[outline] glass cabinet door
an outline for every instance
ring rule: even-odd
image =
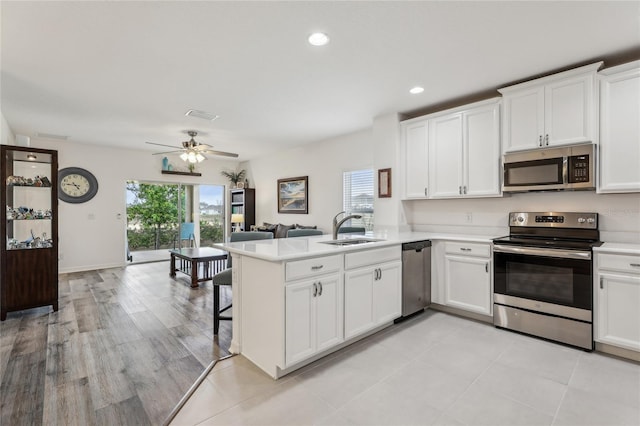
[[[52,223],[53,216],[52,205],[53,178],[52,159],[51,154],[37,153],[32,153],[24,151],[7,151],[6,156],[7,175],[6,180],[6,246],[7,250],[51,248],[53,244]]]

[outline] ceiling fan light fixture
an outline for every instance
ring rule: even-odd
[[[180,154],[180,158],[184,161],[187,161],[188,157],[188,156],[187,152],[184,152]]]
[[[199,163],[206,159],[206,157],[200,153],[197,153],[196,155],[196,159],[198,163]]]
[[[196,163],[197,162],[197,158],[196,153],[192,150],[191,150],[187,152],[188,162],[192,163]]]

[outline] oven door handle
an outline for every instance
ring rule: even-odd
[[[591,260],[592,256],[591,252],[585,251],[579,251],[559,249],[552,249],[533,247],[529,247],[498,245],[494,245],[494,252],[502,253],[526,255],[541,256],[562,258],[586,260]]]

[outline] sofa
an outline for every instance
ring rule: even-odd
[[[262,225],[256,225],[251,227],[252,232],[253,231],[271,232],[274,234],[274,238],[287,238],[287,232],[291,229],[317,229],[317,226],[311,226],[296,224],[288,225],[280,224],[273,224],[264,222]]]

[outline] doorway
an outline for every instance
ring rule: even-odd
[[[127,222],[126,229],[126,256],[128,264],[170,260],[169,250],[182,247],[201,247],[224,241],[225,219],[224,197],[225,189],[220,185],[209,185],[128,181],[126,185]]]

